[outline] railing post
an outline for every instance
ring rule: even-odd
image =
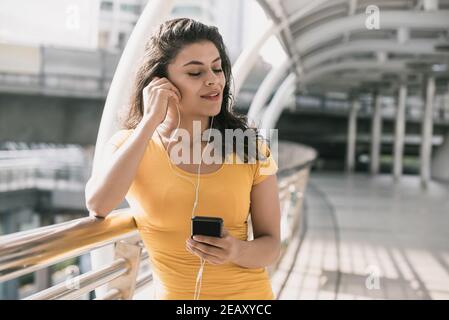
[[[127,260],[129,264],[129,269],[128,273],[123,276],[111,281],[108,285],[108,289],[107,291],[115,289],[120,291],[120,297],[125,300],[132,300],[135,290],[137,277],[139,269],[142,249],[142,245],[140,243],[140,236],[136,236],[129,239],[125,239],[120,241],[116,243],[115,250],[115,259],[123,258]]]
[[[35,272],[35,281],[37,293],[51,287],[52,283],[52,267],[45,267]],[[38,208],[39,212],[40,224],[41,227],[52,225],[55,223],[54,214],[53,212],[47,212],[47,210],[43,208]],[[47,201],[48,196],[46,193],[45,198]]]
[[[12,279],[8,281],[0,284],[0,300],[15,300],[19,298],[19,283],[18,279]],[[0,224],[2,227],[4,233],[7,234],[13,233],[18,231],[17,227],[18,223],[17,219],[17,215],[15,215],[13,211],[8,211],[4,212],[0,212]]]

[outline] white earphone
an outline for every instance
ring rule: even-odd
[[[196,189],[195,192],[195,198],[192,209],[192,218],[193,218],[198,202],[198,196],[200,181],[200,172],[203,156],[206,149],[209,144],[210,139],[212,130],[210,130],[206,146],[203,151],[201,155],[200,163],[198,167],[197,176],[197,182],[196,187],[191,181],[184,177],[178,174],[173,170],[171,161],[170,160],[170,156],[168,155],[169,151],[169,146],[171,142],[172,136],[170,136],[166,154],[167,154],[169,164],[170,168],[174,174],[184,179],[193,184]],[[202,258],[200,258],[200,266],[199,270],[197,274],[196,283],[195,287],[194,300],[198,300],[199,299],[202,282],[202,277],[204,266],[206,261]],[[178,115],[178,122],[177,127],[174,132],[173,136],[175,136],[179,128],[180,122],[180,114],[178,105],[176,104]],[[213,125],[214,116],[213,115],[211,122],[211,129]],[[160,136],[159,132],[157,132],[159,135]]]

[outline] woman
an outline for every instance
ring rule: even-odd
[[[268,148],[255,128],[248,128],[244,119],[232,113],[232,99],[230,94],[231,64],[218,29],[190,19],[182,18],[170,20],[160,25],[147,43],[144,58],[138,71],[129,107],[123,121],[124,129],[117,132],[108,142],[103,152],[101,170],[90,178],[86,186],[86,204],[89,211],[97,217],[104,217],[126,198],[134,213],[139,232],[150,256],[156,287],[156,299],[191,299],[195,298],[208,299],[274,299],[266,267],[276,262],[280,252],[280,211],[276,175],[277,166]],[[199,125],[203,134],[208,128],[221,132],[223,142],[214,137],[213,146],[217,147],[222,142],[222,163],[192,163],[192,150],[200,149],[203,156],[210,139],[202,141],[193,137],[195,123]],[[222,237],[191,237],[191,215],[220,217],[225,221]],[[225,129],[239,129],[254,132],[253,139],[245,139],[246,148],[243,156],[237,155],[225,140]],[[189,139],[181,152],[188,154],[189,162],[176,164],[172,162],[173,139],[178,127],[188,133]],[[254,240],[247,241],[247,221],[251,211]],[[251,146],[263,151],[260,158],[249,151]],[[202,268],[202,281],[198,289],[197,275]],[[236,147],[236,141],[231,141],[231,147]],[[219,147],[213,150],[219,153]]]

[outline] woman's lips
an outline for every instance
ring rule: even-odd
[[[221,94],[217,94],[216,96],[201,96],[201,98],[211,101],[219,101]]]

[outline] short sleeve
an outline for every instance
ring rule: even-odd
[[[108,140],[107,145],[113,145],[117,147],[118,148],[125,142],[132,132],[132,129],[127,130],[125,129],[117,131],[117,132]]]
[[[253,184],[254,185],[258,184],[263,181],[270,176],[275,174],[278,170],[278,166],[274,159],[273,155],[266,143],[261,143],[261,154],[267,159],[256,160],[254,173]]]

